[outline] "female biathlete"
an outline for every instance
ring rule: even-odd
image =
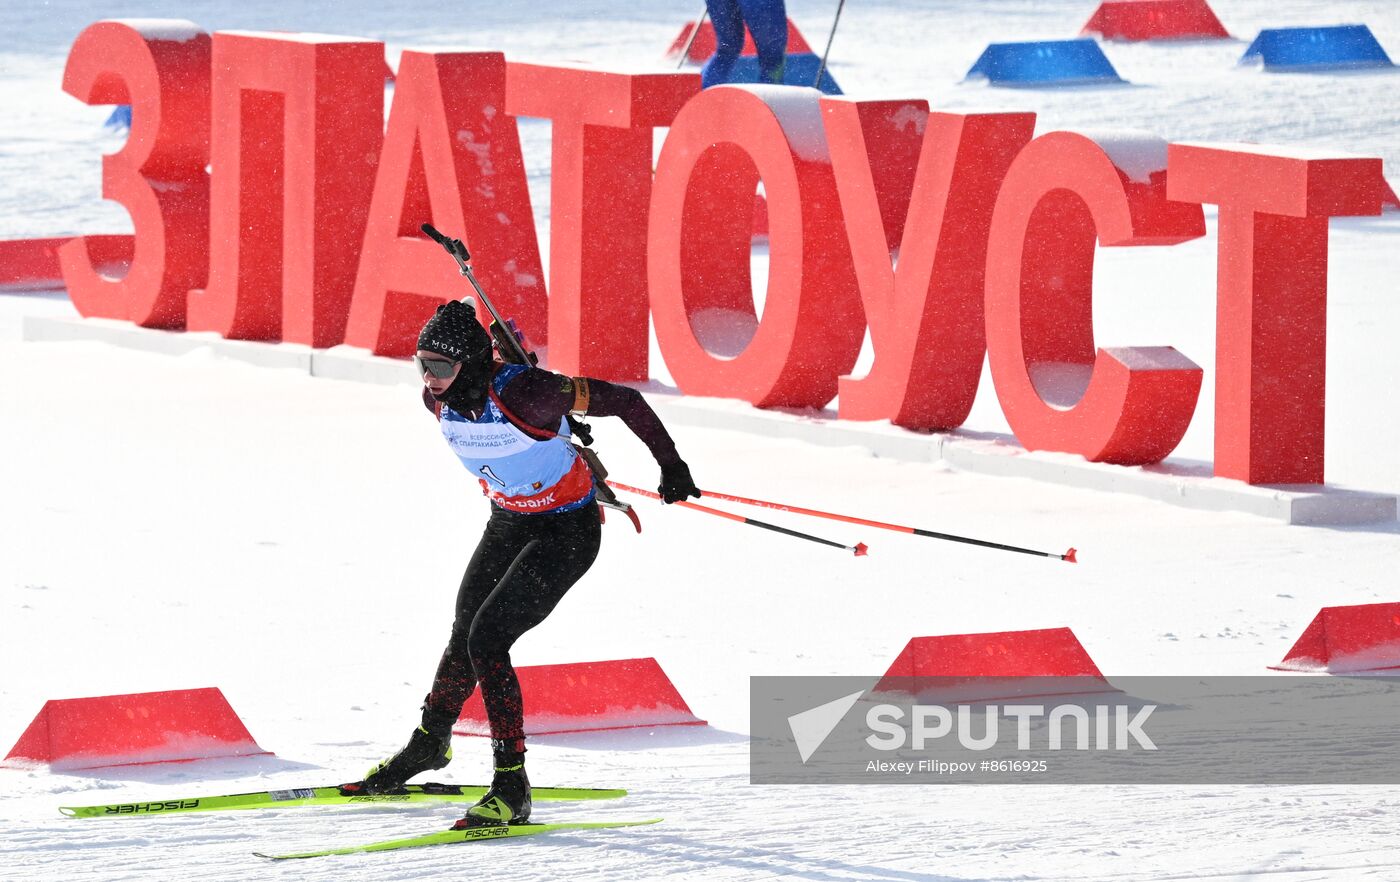
[[[492,507],[489,520],[461,581],[451,635],[422,708],[421,724],[399,752],[370,770],[365,779],[343,789],[369,793],[392,793],[419,772],[443,768],[451,758],[451,730],[467,698],[480,687],[490,726],[495,767],[491,788],[455,827],[524,822],[531,812],[530,786],[524,768],[525,744],[520,686],[510,658],[510,647],[526,632],[543,621],[595,560],[600,544],[600,513],[591,472],[572,444],[566,415],[617,416],[645,443],[661,468],[659,492],[666,504],[701,495],[664,426],[638,391],[595,379],[567,377],[526,365],[504,364],[495,359],[491,340],[468,303],[450,302],[440,307],[421,330],[414,362],[424,383],[423,401],[439,420],[443,436],[466,468],[480,481]]]

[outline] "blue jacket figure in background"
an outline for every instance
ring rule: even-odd
[[[787,20],[784,0],[706,0],[706,5],[716,33],[717,50],[702,68],[702,88],[729,82],[733,66],[743,49],[746,24],[757,49],[760,83],[782,84],[787,38]]]

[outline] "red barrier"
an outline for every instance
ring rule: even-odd
[[[1103,39],[1133,41],[1171,39],[1229,38],[1229,34],[1205,0],[1104,0],[1082,29],[1081,34],[1099,34]]]
[[[914,692],[923,697],[937,696],[946,700],[967,701],[1101,692],[1113,689],[1070,628],[917,637],[910,639],[874,690],[889,692]],[[911,683],[904,678],[919,678]]]
[[[653,657],[568,664],[517,667],[525,713],[525,735],[537,735],[674,725],[705,725],[705,721],[696,718]],[[457,734],[486,736],[491,734],[479,690],[467,701],[453,731]]]
[[[189,290],[204,285],[208,271],[209,190],[210,36],[191,23],[102,21],[85,28],[72,46],[64,72],[63,90],[86,104],[129,104],[132,108],[132,128],[120,152],[102,158],[102,197],[123,205],[132,219],[135,243],[129,269],[118,278],[102,272],[105,245],[96,237],[79,237],[64,244],[59,253],[63,279],[74,306],[82,316],[128,320],[145,327],[184,328]]]
[[[382,139],[384,83],[383,44],[358,38],[250,32],[218,32],[213,39],[210,222],[209,286],[190,295],[188,329],[211,330],[231,339],[279,340],[326,348],[342,342]]]
[[[217,687],[47,701],[4,760],[6,764],[42,763],[64,770],[270,754],[259,747]]]
[[[1332,155],[1316,150],[1237,144],[1180,144],[1168,147],[1167,195],[1170,199],[1219,205],[1217,281],[1214,475],[1259,484],[1321,484],[1324,479],[1328,217],[1380,214],[1384,183],[1381,159]]]
[[[61,272],[57,249],[70,238],[50,238],[0,241],[0,285],[17,286],[61,282]]]
[[[717,42],[712,22],[707,19],[701,25],[700,29],[690,47],[687,57],[693,63],[703,63],[716,51]],[[788,26],[787,53],[812,53],[812,49],[798,29],[790,17],[787,21]],[[684,48],[695,26],[695,22],[687,22],[667,51],[667,57],[675,60]],[[746,26],[744,46],[741,54],[751,56],[758,54],[751,35]]]
[[[652,193],[647,258],[652,314],[657,341],[676,384],[685,394],[737,397],[762,407],[822,407],[837,393],[837,377],[853,368],[864,336],[863,316],[815,90],[719,86],[699,92],[676,116],[659,157]],[[763,320],[758,322],[750,282],[753,195],[762,179],[770,221],[770,270]]]
[[[440,303],[463,296],[465,284],[456,267],[418,228],[425,220],[464,242],[472,253],[474,273],[502,313],[515,319],[532,344],[540,346],[547,342],[545,281],[534,225],[516,121],[505,112],[507,72],[503,52],[403,52],[375,185],[345,341],[380,355],[411,356],[421,326]]]
[[[59,251],[61,247],[73,239],[64,238],[30,239],[0,241],[0,286],[19,288],[40,288],[62,286],[63,280]],[[97,235],[86,237],[92,265],[104,275],[118,277],[125,274],[133,255],[133,237],[129,235]]]
[[[1053,132],[1035,139],[1015,157],[998,193],[990,227],[986,277],[986,324],[989,361],[997,395],[1011,428],[1026,449],[1077,453],[1089,460],[1132,465],[1154,463],[1166,457],[1180,441],[1193,414],[1203,370],[1170,346],[1096,348],[1092,320],[1092,283],[1096,241],[1105,246],[1168,245],[1205,235],[1201,206],[1166,201],[1166,143],[1133,137]]]
[[[823,97],[821,103],[848,238],[876,359],[867,377],[839,379],[841,419],[889,420],[898,425],[920,429],[953,429],[966,419],[976,394],[985,352],[983,297],[988,232],[996,193],[1014,156],[1031,140],[1035,116],[1029,113],[956,114],[928,113],[926,101],[858,101]]]
[[[552,120],[548,359],[550,370],[570,375],[605,377],[614,381],[645,381],[649,378],[649,304],[646,269],[647,211],[652,192],[653,128],[669,126],[681,107],[702,88],[698,73],[620,74],[593,69],[509,62],[506,74],[506,113],[515,116],[540,117]]]
[[[886,676],[915,677],[968,677],[1087,676],[1103,678],[1101,672],[1069,627],[1050,629],[951,635],[912,638],[886,672]]]
[[[1400,669],[1400,603],[1392,602],[1322,608],[1281,662],[1269,669],[1287,671],[1349,673]]]

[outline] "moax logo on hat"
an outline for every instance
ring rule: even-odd
[[[419,350],[437,352],[455,359],[462,359],[465,354],[490,349],[490,338],[477,320],[475,312],[471,305],[457,300],[438,306],[434,315],[425,323],[419,336],[417,346]]]

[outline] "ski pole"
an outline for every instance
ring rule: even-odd
[[[1077,563],[1076,549],[1072,547],[1064,554],[1058,554],[905,526],[892,524],[845,515],[730,495],[706,490],[701,492],[706,497],[777,510],[858,524],[878,528],[994,549],[1021,553],[1063,560],[1072,563]]]
[[[692,46],[698,35],[698,33],[705,21],[708,14],[708,4],[702,10],[700,17],[698,18],[694,27],[691,31],[681,51],[676,70],[682,69],[687,59]]]
[[[863,543],[851,546],[805,533],[743,516],[682,500],[673,504],[704,513],[713,515],[744,524],[761,528],[836,548],[852,551],[855,556],[867,556],[868,547]],[[611,486],[621,490],[660,500],[662,496],[655,492],[615,482]]]
[[[838,7],[833,22],[832,28],[813,83],[813,88],[819,88],[821,78],[826,66],[828,57],[834,38],[842,11],[844,7],[844,0],[838,0]]]

